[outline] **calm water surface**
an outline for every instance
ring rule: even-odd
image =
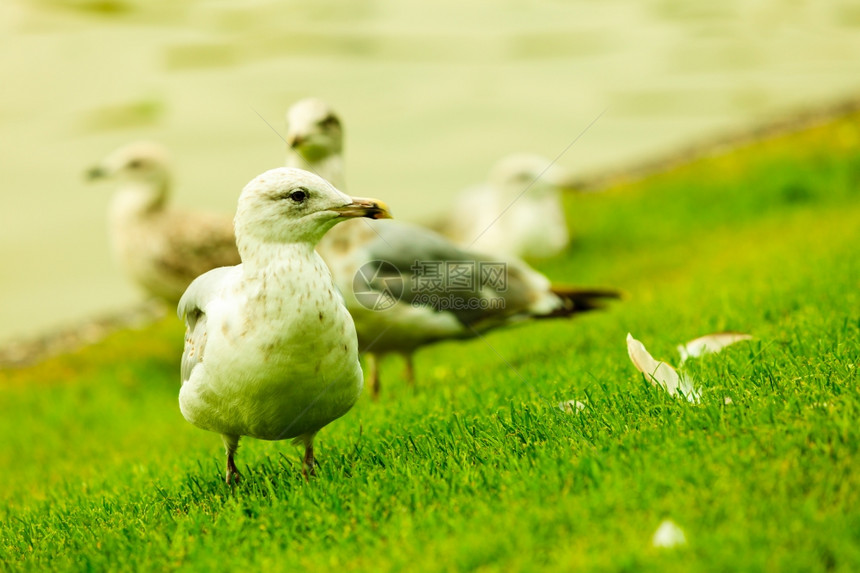
[[[332,102],[345,121],[349,193],[384,197],[398,217],[415,219],[443,211],[456,191],[483,178],[492,161],[512,151],[531,151],[554,158],[600,113],[606,111],[559,161],[582,174],[668,151],[692,140],[860,91],[860,4],[853,1],[758,0],[726,2],[665,0],[549,1],[421,2],[409,0],[295,2],[147,1],[8,0],[0,4],[0,182],[0,290],[0,341],[32,335],[140,300],[141,294],[120,275],[110,258],[104,227],[110,186],[86,184],[82,173],[114,147],[139,138],[160,140],[173,152],[176,203],[232,213],[239,190],[255,175],[282,162],[283,111],[298,98],[316,94]]]

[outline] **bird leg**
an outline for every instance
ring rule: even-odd
[[[229,485],[233,485],[238,484],[241,480],[241,475],[238,470],[235,464],[234,459],[233,452],[227,454],[226,471],[226,475],[225,482]]]
[[[379,361],[376,355],[371,353],[367,353],[366,357],[369,373],[368,385],[370,389],[371,397],[374,400],[378,400],[380,391]]]
[[[405,362],[404,376],[409,385],[414,388],[415,384],[415,375],[414,370],[413,355],[410,353],[403,355]]]
[[[315,477],[315,471],[314,467],[315,463],[312,440],[306,443],[304,458],[303,457],[302,473],[306,481],[309,481],[309,477]]]
[[[224,443],[227,457],[226,466],[226,476],[225,480],[228,485],[235,485],[241,480],[241,476],[234,462],[234,455],[238,448],[239,442],[239,437],[230,435],[222,435],[222,440]]]

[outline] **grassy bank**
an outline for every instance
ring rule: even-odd
[[[301,479],[298,450],[287,444],[246,440],[237,459],[246,479],[232,494],[222,482],[223,455],[218,437],[185,423],[177,406],[182,327],[173,317],[141,330],[122,332],[91,348],[26,369],[0,372],[0,464],[3,468],[0,549],[4,566],[39,569],[194,568],[434,570],[447,569],[517,570],[585,568],[640,571],[743,570],[857,570],[860,565],[860,398],[857,371],[860,360],[860,120],[857,116],[697,161],[669,172],[593,194],[570,196],[567,206],[576,241],[567,255],[539,265],[554,281],[620,287],[628,296],[608,311],[576,320],[525,325],[465,343],[438,345],[417,355],[418,389],[405,386],[396,359],[384,364],[385,393],[378,404],[363,397],[352,413],[323,430],[318,439],[319,476],[309,485]],[[631,331],[657,357],[677,362],[676,344],[720,329],[750,332],[756,338],[694,361],[688,368],[704,387],[701,405],[674,399],[643,381],[626,356],[625,335]],[[652,548],[651,536],[665,517],[684,529],[689,544],[673,549]],[[586,404],[580,413],[563,413],[556,403],[573,398]]]

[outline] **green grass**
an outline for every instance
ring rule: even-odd
[[[309,484],[301,479],[298,449],[288,444],[245,440],[237,461],[247,479],[232,492],[222,483],[223,457],[219,438],[183,421],[177,403],[181,326],[173,317],[145,329],[120,333],[91,348],[26,369],[0,373],[0,462],[4,503],[0,509],[0,564],[15,569],[437,570],[788,571],[860,569],[860,397],[857,371],[860,364],[860,117],[851,118],[704,159],[671,172],[599,193],[568,198],[569,217],[577,239],[567,255],[541,264],[542,270],[559,282],[619,286],[628,296],[608,311],[573,321],[542,322],[493,333],[488,338],[427,348],[417,356],[418,388],[413,393],[400,378],[400,362],[384,364],[385,391],[379,404],[363,398],[352,412],[323,430],[318,439],[319,476]],[[727,329],[751,332],[756,338],[695,361],[689,368],[705,389],[699,406],[671,398],[642,380],[626,356],[625,335],[630,330],[657,357],[677,362],[676,344],[706,333]],[[665,517],[684,528],[689,544],[672,550],[652,548],[649,539]],[[572,398],[588,404],[581,414],[562,413],[555,404]]]

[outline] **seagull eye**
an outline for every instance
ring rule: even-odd
[[[319,122],[319,126],[323,128],[328,128],[335,127],[341,125],[337,117],[333,115],[329,115]]]
[[[292,201],[298,204],[302,203],[306,200],[308,196],[308,191],[302,188],[298,188],[300,189],[293,190],[288,196]]]

